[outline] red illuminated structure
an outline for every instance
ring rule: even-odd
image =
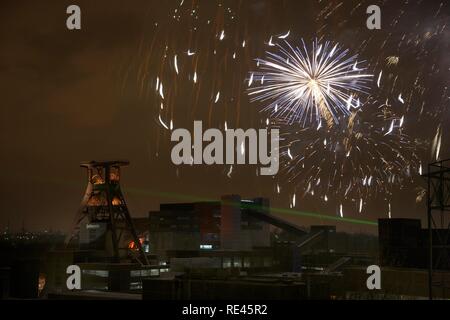
[[[83,162],[79,165],[87,169],[88,184],[79,209],[73,222],[72,231],[66,239],[66,244],[68,244],[77,237],[80,241],[80,228],[84,227],[94,229],[99,229],[99,225],[106,226],[102,232],[102,237],[104,248],[107,252],[111,252],[114,261],[119,262],[121,258],[126,258],[130,256],[139,262],[143,265],[149,264],[135,229],[120,187],[120,179],[121,167],[129,164],[129,161],[105,161],[101,162],[93,161],[88,162]],[[130,239],[133,243],[133,247],[129,248]]]

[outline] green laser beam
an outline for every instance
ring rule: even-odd
[[[373,226],[378,226],[378,223],[375,221],[333,216],[311,212],[307,212],[291,209],[270,207],[270,212],[274,213],[290,215],[307,217],[348,223]],[[166,192],[154,191],[148,189],[132,188],[124,187],[123,190],[128,193],[134,194],[158,196],[158,197],[195,202],[218,202],[220,200],[184,194]],[[80,185],[72,181],[55,179],[53,178],[32,177],[34,180],[42,182],[53,183],[74,187]],[[252,204],[243,204],[247,206]],[[257,208],[262,209],[258,205]],[[31,178],[28,175],[27,178]]]
[[[332,216],[324,214],[315,213],[311,212],[307,212],[291,209],[271,207],[270,208],[266,208],[248,203],[245,203],[240,206],[247,208],[258,209],[268,209],[272,213],[285,214],[290,215],[301,216],[320,219],[351,223],[354,224],[358,224],[374,226],[378,226],[378,223],[375,221],[360,219],[342,217]],[[132,188],[125,188],[126,192],[131,192],[135,194],[142,194],[149,195],[149,194],[165,198],[175,199],[179,200],[197,202],[217,202],[221,200],[219,200],[208,198],[191,195],[175,193],[163,192],[157,192],[149,190],[140,189]]]

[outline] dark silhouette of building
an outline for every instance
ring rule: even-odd
[[[192,251],[201,250],[226,250],[249,251],[256,247],[270,247],[270,231],[269,224],[258,218],[269,210],[269,202],[265,199],[242,200],[238,195],[223,196],[221,201],[174,204],[161,204],[160,211],[150,212],[149,217],[150,230],[149,228],[151,251],[161,256],[166,256],[167,251],[182,250]]]
[[[422,229],[421,221],[417,219],[407,219],[398,218],[394,219],[378,219],[379,231],[379,248],[380,262],[382,266],[425,269],[428,268],[429,262],[429,236],[428,229]],[[439,254],[433,255],[433,265],[436,270],[449,270],[446,260],[439,260]],[[432,229],[432,238],[437,241],[442,242],[442,238],[446,235],[447,229]],[[450,239],[446,238],[447,244],[450,245]],[[441,248],[434,248],[435,251],[442,250]]]

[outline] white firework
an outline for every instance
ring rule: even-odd
[[[302,47],[294,47],[286,41],[282,44],[276,44],[279,53],[267,52],[266,59],[257,59],[260,71],[251,73],[253,86],[249,88],[249,94],[252,102],[257,101],[268,103],[263,110],[270,112],[272,116],[292,123],[297,122],[304,125],[314,122],[321,124],[323,119],[329,125],[337,123],[340,116],[347,116],[351,113],[351,109],[361,108],[362,104],[359,95],[367,93],[368,83],[374,75],[365,73],[366,68],[361,65],[364,61],[357,61],[358,55],[349,55],[349,49],[343,50],[337,45],[327,41],[323,44],[319,44],[317,40],[313,42],[311,50],[307,48],[302,39]]]

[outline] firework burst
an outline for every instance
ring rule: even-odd
[[[323,128],[319,130],[310,127],[293,129],[292,125],[281,124],[285,133],[282,137],[281,156],[282,163],[281,170],[288,178],[289,183],[294,183],[303,196],[309,194],[321,197],[326,201],[333,198],[343,200],[347,199],[361,203],[366,199],[379,194],[389,197],[394,187],[403,185],[412,180],[415,175],[420,169],[420,161],[416,152],[422,143],[412,139],[403,132],[403,117],[397,117],[384,110],[377,109],[365,112],[359,110],[355,111],[338,125],[332,128]]]
[[[287,40],[282,44],[271,45],[278,47],[278,53],[267,52],[266,59],[257,60],[260,72],[251,72],[249,82],[249,94],[252,101],[268,102],[264,109],[270,112],[272,117],[285,120],[289,123],[299,122],[303,125],[308,125],[315,122],[321,125],[323,119],[330,126],[339,122],[339,118],[350,115],[352,109],[359,109],[362,104],[359,95],[365,94],[372,75],[365,73],[366,68],[361,65],[364,61],[357,61],[358,55],[349,55],[349,50],[340,49],[339,45],[328,42],[321,44],[316,40],[314,42],[310,51],[302,39],[302,47],[293,47]]]

